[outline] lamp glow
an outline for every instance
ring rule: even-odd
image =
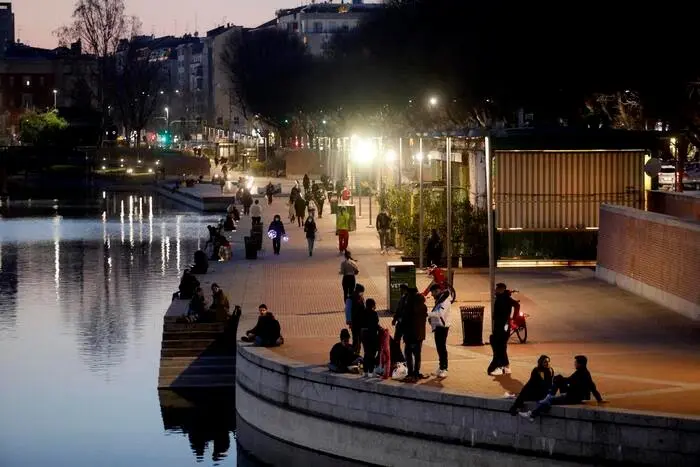
[[[385,155],[387,161],[395,161],[397,160],[397,156],[396,151],[392,150],[388,150],[390,151],[387,151],[386,156]]]
[[[355,137],[351,143],[351,157],[354,162],[361,164],[369,164],[376,156],[377,150],[375,145],[372,140]]]

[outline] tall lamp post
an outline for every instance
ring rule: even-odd
[[[424,268],[424,223],[423,200],[423,157],[424,159],[423,150],[423,139],[419,137],[419,151],[416,157],[419,163],[419,268]]]
[[[448,137],[446,140],[446,192],[447,214],[446,224],[447,232],[447,237],[446,241],[447,247],[447,264],[448,280],[452,283],[452,246],[452,166],[452,138]]]
[[[487,135],[484,139],[484,146],[486,169],[487,223],[488,233],[488,246],[489,268],[489,286],[491,313],[493,317],[495,281],[496,263],[495,253],[494,230],[494,225],[495,221],[494,216],[492,185],[492,164],[491,143],[490,136]]]
[[[58,91],[57,89],[53,89],[53,95],[54,103],[53,108],[56,109],[57,109],[57,97]]]

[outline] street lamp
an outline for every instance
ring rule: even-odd
[[[436,107],[438,104],[438,98],[435,96],[431,96],[428,101],[430,106],[432,107]]]
[[[164,109],[166,116],[166,129],[170,128],[169,127],[169,107],[166,106]]]
[[[57,89],[53,89],[54,103],[54,109],[58,108],[57,107],[57,97],[58,91]]]

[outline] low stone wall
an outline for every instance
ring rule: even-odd
[[[364,380],[357,376],[334,375],[323,369],[287,360],[267,349],[239,346],[237,361],[236,394],[238,416],[249,425],[277,440],[336,457],[377,465],[481,465],[485,466],[532,465],[576,465],[594,462],[677,466],[696,465],[700,454],[700,419],[666,417],[591,407],[554,407],[550,414],[531,423],[507,412],[512,401],[456,393],[434,387],[417,387],[390,381]],[[244,448],[249,442],[243,437],[239,441]]]
[[[648,211],[680,218],[680,219],[700,221],[700,196],[693,193],[682,193],[658,191],[650,191],[647,193]]]
[[[697,285],[700,281],[700,224],[665,215],[618,206],[602,205],[600,213],[600,227],[599,231],[596,275],[600,279],[648,299],[693,319],[700,320],[700,289]]]

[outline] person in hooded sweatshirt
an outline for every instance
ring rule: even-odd
[[[350,333],[347,329],[343,328],[340,333],[340,341],[333,346],[330,352],[330,356],[329,371],[339,373],[357,372],[357,366],[362,362],[362,358],[354,351],[350,342],[351,337]]]
[[[284,226],[281,220],[281,216],[278,214],[274,216],[274,217],[268,229],[268,232],[274,232],[274,238],[272,238],[273,249],[274,255],[279,255],[281,247],[281,240],[286,234]]]
[[[543,412],[547,412],[553,405],[571,405],[580,404],[584,401],[590,400],[592,394],[600,405],[607,402],[603,399],[597,388],[587,367],[587,357],[582,355],[574,356],[574,364],[575,370],[573,374],[567,378],[558,376],[554,378],[554,384],[552,390],[543,400],[539,401],[535,409],[527,412],[521,412],[520,415],[532,422]],[[561,391],[559,395],[555,395],[557,391]]]
[[[425,299],[416,288],[409,288],[407,291],[403,315],[401,323],[401,327],[405,344],[404,351],[408,373],[405,382],[415,382],[425,377],[420,373],[422,346],[426,332],[426,321],[428,314]]]
[[[284,341],[281,335],[281,328],[279,323],[264,303],[259,306],[259,316],[255,327],[247,331],[245,336],[240,339],[245,342],[253,342],[258,346],[271,347],[281,345]]]
[[[443,378],[447,377],[448,371],[448,364],[447,339],[451,322],[451,313],[450,294],[449,290],[442,290],[441,286],[437,284],[433,284],[430,288],[430,292],[434,300],[434,306],[432,310],[428,315],[428,320],[433,332],[436,348],[439,358],[439,367],[435,374],[438,378]]]

